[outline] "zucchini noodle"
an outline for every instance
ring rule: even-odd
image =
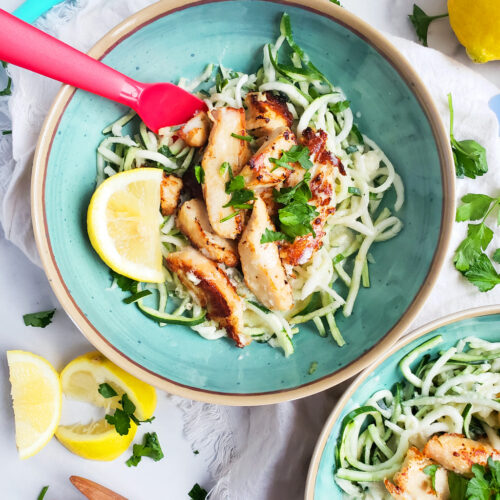
[[[443,338],[437,336],[425,342],[406,355],[398,364],[405,380],[397,383],[392,390],[385,389],[378,391],[361,407],[354,409],[345,416],[337,442],[335,481],[348,499],[392,499],[382,481],[391,478],[401,467],[407,451],[411,445],[422,448],[431,437],[438,433],[450,433],[463,434],[474,439],[488,439],[496,450],[500,445],[499,431],[500,423],[500,403],[497,399],[500,388],[500,367],[494,367],[494,360],[489,360],[489,354],[498,348],[498,344],[471,337],[467,338],[431,359],[427,352],[441,343]],[[454,363],[453,357],[474,356],[476,364]]]
[[[220,65],[208,64],[200,74],[191,80],[181,78],[178,85],[203,99],[210,110],[225,106],[243,108],[248,92],[270,92],[283,98],[294,120],[292,129],[300,141],[306,128],[321,129],[325,132],[327,150],[340,162],[329,180],[334,190],[332,198],[335,211],[325,220],[323,241],[305,264],[294,266],[285,264],[295,303],[293,314],[270,311],[255,305],[259,302],[246,285],[241,271],[218,264],[244,301],[244,333],[253,339],[282,349],[287,356],[294,352],[293,337],[300,331],[296,326],[310,321],[321,336],[332,339],[340,347],[346,343],[337,325],[335,315],[341,308],[345,317],[351,316],[360,289],[370,287],[370,268],[375,262],[368,254],[373,244],[395,237],[403,228],[402,222],[395,214],[404,204],[404,186],[391,161],[373,140],[360,133],[355,126],[353,112],[342,90],[332,84],[311,62],[308,55],[294,42],[289,16],[284,13],[280,26],[280,34],[274,43],[268,43],[263,47],[261,67],[254,73],[243,73]],[[129,111],[103,130],[104,138],[97,151],[97,184],[116,173],[142,167],[161,168],[168,174],[180,177],[201,163],[203,149],[187,145],[179,135],[179,127],[164,127],[156,134],[149,130],[133,111]],[[152,296],[138,302],[139,309],[162,325],[173,322],[187,325],[204,338],[214,340],[227,335],[226,330],[210,319],[202,319],[204,311],[194,294],[182,285],[178,277],[165,267],[165,282],[149,288]],[[176,227],[176,215],[163,218],[160,227],[161,250],[163,257],[190,244]],[[382,440],[385,432],[381,425],[363,438],[366,444],[385,453],[389,453]],[[394,188],[396,198],[393,208],[386,206],[385,194]],[[260,141],[249,143],[255,152]],[[319,166],[313,165],[310,171],[312,177]],[[373,402],[381,412],[388,412]]]

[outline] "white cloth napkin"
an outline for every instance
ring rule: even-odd
[[[285,498],[292,500],[302,498],[309,460],[320,429],[345,385],[304,400],[257,408],[233,408],[204,404],[176,398],[178,405],[184,410],[186,435],[205,458],[214,480],[211,498],[219,500],[274,500]],[[497,119],[486,104],[500,90],[477,74],[436,51],[399,38],[390,38],[400,51],[408,58],[428,87],[444,119],[448,123],[447,93],[452,91],[455,108],[455,136],[459,139],[474,138],[488,150],[489,174],[475,180],[457,180],[457,200],[470,191],[498,196],[500,183],[500,144]],[[34,147],[45,115],[59,87],[57,83],[11,66],[9,71],[14,81],[14,92],[8,103],[12,121],[13,136],[0,136],[0,220],[7,238],[17,245],[34,262],[39,262],[32,234],[29,205],[29,184]],[[87,50],[108,30],[130,14],[154,2],[150,0],[82,0],[73,6],[63,5],[52,10],[39,24],[41,28],[82,50]],[[452,265],[453,251],[466,234],[466,224],[455,224],[451,243],[443,270],[430,297],[414,323],[415,327],[452,312],[487,304],[500,304],[500,286],[487,293],[480,293],[463,279]],[[9,128],[5,99],[0,98],[0,129]],[[500,237],[496,235],[489,247],[493,250],[500,246]]]

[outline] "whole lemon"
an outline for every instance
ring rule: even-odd
[[[500,59],[500,0],[448,0],[448,9],[451,26],[460,42],[466,49],[468,55],[474,62],[482,63],[494,60]]]

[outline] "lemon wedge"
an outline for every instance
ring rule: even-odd
[[[15,419],[16,442],[21,460],[28,458],[39,452],[48,442],[52,438],[60,420],[62,400],[61,385],[58,373],[48,361],[41,357],[32,353],[18,350],[7,351],[7,358],[9,369]]]
[[[139,380],[115,365],[101,354],[97,352],[90,352],[79,357],[69,363],[61,373],[61,380],[63,392],[67,397],[105,408],[107,413],[113,413],[114,409],[120,406],[119,401],[125,392],[136,407],[134,414],[139,420],[145,420],[152,416],[156,407],[156,392],[153,387]],[[69,426],[58,426],[56,433],[57,439],[67,448],[74,453],[84,458],[95,460],[113,460],[127,450],[135,435],[137,428],[133,421],[127,435],[121,435],[104,419],[86,425],[77,424]],[[118,395],[110,398],[104,398],[98,391],[99,386],[104,383],[108,384]]]
[[[164,275],[160,242],[160,186],[164,171],[154,168],[139,168],[115,174],[104,181],[97,189],[93,195],[88,209],[87,220],[88,233],[92,245],[103,261],[114,271],[137,281],[150,282],[164,282]]]

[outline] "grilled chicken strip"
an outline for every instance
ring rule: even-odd
[[[446,500],[450,498],[450,494],[447,479],[447,471],[441,468],[438,468],[435,475],[435,483],[436,491],[433,490],[430,476],[426,474],[423,470],[426,466],[433,465],[433,461],[427,458],[416,447],[410,447],[408,451],[401,469],[394,477],[393,482],[386,479],[384,482],[386,488],[393,498],[400,500]]]
[[[242,216],[238,215],[223,222],[221,220],[233,214],[235,210],[231,207],[224,208],[232,196],[225,192],[225,185],[229,178],[229,174],[227,170],[221,174],[220,167],[225,162],[230,163],[234,176],[238,174],[242,167],[249,159],[251,152],[247,141],[231,137],[232,133],[240,135],[246,135],[244,109],[226,108],[217,108],[211,111],[211,116],[214,122],[204,154],[202,162],[204,173],[203,195],[206,203],[209,221],[215,233],[224,238],[235,239],[241,231],[243,223]]]
[[[274,129],[284,127],[291,128],[293,121],[293,117],[286,104],[286,102],[282,97],[273,95],[273,92],[250,92],[245,98],[245,102],[247,109],[247,128],[255,137],[269,136]]]
[[[312,197],[309,203],[315,206],[319,214],[312,223],[316,237],[311,234],[299,237],[292,242],[283,242],[280,246],[280,256],[284,263],[292,266],[301,265],[309,261],[315,251],[321,248],[325,233],[323,229],[328,217],[335,212],[335,183],[336,169],[345,175],[341,162],[326,149],[327,134],[320,129],[317,133],[308,128],[303,132],[303,143],[309,148],[314,165],[309,171],[311,175],[310,186]],[[303,178],[304,170],[298,166],[285,183],[286,187],[294,186]]]
[[[178,134],[185,142],[189,147],[200,147],[206,144],[208,137],[211,123],[206,112],[200,111],[187,122],[179,129]]]
[[[263,200],[258,197],[254,203],[252,213],[238,246],[245,282],[262,304],[271,309],[280,310],[289,310],[293,304],[292,289],[287,280],[279,255],[278,248],[276,242],[261,243],[261,239],[266,229],[274,229]]]
[[[277,165],[269,160],[272,158],[277,159],[281,158],[283,151],[289,151],[296,143],[296,138],[292,131],[288,128],[281,127],[273,131],[266,142],[262,145],[245,166],[240,173],[245,179],[246,186],[250,189],[269,187],[278,185],[288,178],[292,170]]]
[[[229,267],[235,267],[239,264],[239,260],[236,245],[234,241],[222,238],[214,233],[209,221],[204,202],[198,199],[194,199],[184,202],[178,211],[177,220],[177,225],[183,234],[187,236],[193,246],[199,250],[204,255],[215,261],[223,263]]]
[[[500,460],[500,451],[495,449],[489,445],[485,444],[466,438],[459,434],[444,434],[439,436],[434,436],[428,441],[423,450],[423,454],[427,457],[432,459],[446,469],[453,471],[458,474],[463,475],[472,475],[472,464],[486,465],[488,457],[492,457],[495,460]]]
[[[235,340],[237,347],[243,347],[251,342],[251,338],[243,334],[243,311],[244,307],[242,299],[238,296],[236,291],[226,275],[214,262],[203,255],[192,247],[187,247],[177,252],[171,253],[167,256],[166,261],[168,268],[177,274],[182,283],[196,296],[201,306],[207,308],[207,316],[218,323],[221,327],[225,328],[229,336]]]
[[[183,185],[183,180],[173,175],[169,175],[164,172],[164,173],[160,188],[161,196],[161,212],[163,216],[172,215],[176,211]]]

